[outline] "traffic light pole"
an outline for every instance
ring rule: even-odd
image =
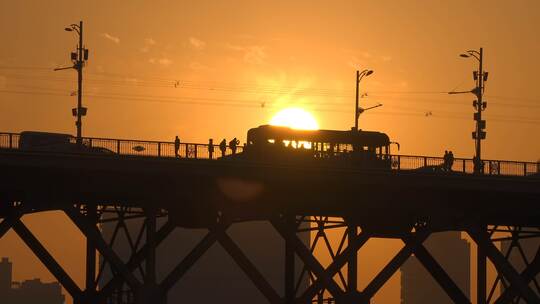
[[[478,60],[479,64],[478,70],[473,72],[473,77],[476,82],[476,87],[469,91],[458,91],[460,92],[453,91],[448,94],[454,94],[472,93],[478,98],[472,102],[475,109],[474,118],[476,122],[476,127],[474,132],[472,132],[472,136],[475,141],[475,155],[473,159],[474,167],[474,174],[483,174],[483,164],[481,156],[481,141],[486,138],[486,132],[484,131],[486,126],[486,121],[482,119],[482,112],[487,108],[487,103],[483,99],[484,83],[487,81],[488,73],[483,70],[483,48],[480,48],[479,51],[473,50],[469,50],[465,53],[460,54],[460,57],[468,58],[473,57]]]
[[[87,109],[82,106],[83,74],[82,76],[85,61],[88,60],[88,50],[84,48],[83,41],[83,23],[81,20],[79,24],[72,24],[64,30],[70,32],[74,31],[78,34],[79,38],[78,44],[76,52],[71,52],[71,59],[73,63],[73,66],[67,67],[55,68],[54,70],[56,71],[69,69],[73,69],[77,70],[78,76],[77,104],[77,107],[72,109],[73,116],[76,116],[76,141],[79,148],[82,144],[82,116],[86,116]]]
[[[78,73],[78,97],[76,114],[77,114],[76,126],[77,130],[77,135],[76,142],[77,140],[77,145],[82,146],[82,116],[83,112],[82,107],[82,103],[83,75],[82,77],[83,71],[84,62],[83,35],[83,23],[84,22],[80,21],[79,26],[79,37],[78,58],[76,64],[76,69]]]
[[[476,149],[474,165],[474,172],[478,174],[483,173],[483,168],[481,154],[481,140],[485,138],[485,132],[483,131],[485,127],[485,121],[482,120],[482,113],[485,108],[485,104],[483,102],[484,73],[483,68],[483,48],[480,48],[478,55],[479,66],[477,78],[477,86],[476,90],[477,102],[475,103],[475,107],[477,111],[475,116],[476,126],[476,131],[474,137],[476,141],[475,145]]]

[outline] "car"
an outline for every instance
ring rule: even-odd
[[[27,151],[52,152],[75,153],[107,154],[116,154],[112,151],[102,147],[92,147],[83,143],[81,146],[77,145],[75,136],[68,134],[33,131],[24,131],[20,133],[19,144],[19,149]]]

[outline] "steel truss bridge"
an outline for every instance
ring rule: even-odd
[[[450,173],[437,170],[444,160],[436,157],[392,155],[392,170],[362,170],[330,166],[280,165],[220,159],[210,153],[209,145],[185,143],[181,145],[180,158],[174,158],[174,143],[92,138],[84,138],[84,145],[109,149],[110,154],[84,154],[22,151],[18,147],[18,134],[1,133],[0,141],[0,238],[11,228],[79,304],[112,303],[164,303],[169,289],[185,275],[213,244],[218,242],[270,303],[369,303],[372,298],[410,256],[414,255],[455,303],[472,303],[422,243],[433,233],[443,231],[464,231],[477,244],[477,303],[517,303],[521,298],[530,303],[540,303],[540,289],[536,277],[540,271],[540,250],[520,273],[507,259],[511,250],[521,250],[520,240],[540,236],[540,183],[538,163],[517,162],[493,160],[484,162],[484,174],[474,175],[472,160],[456,159]],[[63,211],[86,238],[86,282],[79,287],[21,219],[24,215],[51,210]],[[269,222],[284,241],[286,248],[275,253],[285,255],[283,288],[276,291],[226,231],[237,223],[256,220]],[[206,234],[163,280],[156,279],[156,248],[178,227],[208,229]],[[370,238],[400,239],[404,245],[398,252],[362,290],[358,289],[357,254]],[[141,218],[145,221],[131,247],[131,257],[123,260],[114,250],[115,237],[131,218]],[[317,246],[325,246],[333,260],[324,266],[314,253]],[[488,286],[486,272],[487,259],[492,262],[498,273],[496,280]],[[106,239],[99,228],[105,221],[117,225],[112,238]],[[328,241],[327,233],[332,228],[343,232],[340,242],[334,246]],[[97,287],[105,267],[112,269],[113,278]],[[495,244],[501,240],[512,241],[507,252],[501,252]],[[315,236],[309,245],[299,235],[312,232]],[[308,276],[310,285],[302,289],[300,282]],[[504,286],[504,291],[496,297],[497,286]],[[104,262],[97,268],[97,252]]]

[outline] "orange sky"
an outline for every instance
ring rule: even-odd
[[[400,142],[403,154],[441,155],[445,149],[453,150],[456,157],[472,157],[474,148],[471,136],[474,126],[471,94],[449,96],[443,92],[471,89],[474,85],[471,71],[476,68],[476,61],[457,57],[463,50],[485,47],[485,70],[491,72],[486,87],[487,112],[487,136],[483,151],[485,158],[537,161],[540,157],[540,143],[533,136],[540,131],[540,95],[535,89],[540,69],[538,29],[540,20],[540,1],[520,1],[440,1],[166,1],[53,1],[24,0],[0,2],[0,114],[0,131],[42,130],[75,133],[74,121],[70,110],[77,100],[69,94],[77,88],[75,71],[52,72],[52,68],[69,65],[69,53],[76,44],[75,34],[62,31],[64,27],[81,19],[85,21],[85,42],[91,53],[85,75],[85,105],[89,108],[82,133],[87,136],[172,140],[177,133],[184,141],[206,142],[208,138],[244,138],[248,128],[268,122],[277,111],[288,106],[301,107],[315,114],[322,129],[349,129],[353,124],[355,69],[372,69],[376,72],[361,82],[361,91],[368,94],[360,103],[365,106],[383,103],[383,107],[362,114],[360,128],[387,132],[392,140]],[[27,262],[20,245],[10,237],[0,241],[1,255],[11,255],[15,261],[16,279],[29,278],[33,272],[41,274],[43,269]],[[53,214],[48,219],[59,226],[48,226],[43,238],[59,246],[67,240],[55,240],[54,227],[68,233],[70,242],[77,235]],[[59,255],[75,274],[78,261],[74,254],[58,249]],[[35,219],[36,227],[43,226],[43,220]],[[382,252],[380,244],[372,253]]]

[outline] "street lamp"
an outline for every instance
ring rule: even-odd
[[[362,78],[370,75],[374,72],[371,70],[366,69],[362,71],[356,71],[356,85],[355,114],[355,120],[354,118],[355,123],[354,130],[357,131],[359,130],[358,126],[358,122],[359,116],[361,112],[359,106],[359,85]]]
[[[72,109],[73,116],[77,117],[76,123],[77,131],[77,135],[76,140],[78,145],[81,146],[82,144],[82,116],[85,116],[87,112],[87,108],[82,106],[82,75],[84,64],[88,59],[88,49],[85,49],[83,45],[83,23],[81,20],[79,24],[72,24],[64,29],[65,31],[70,32],[76,32],[78,36],[79,40],[76,52],[72,52],[70,58],[74,65],[70,67],[58,68],[54,70],[76,69],[78,73],[77,107]]]
[[[481,140],[486,139],[486,132],[484,131],[486,126],[486,121],[482,119],[482,112],[487,108],[487,103],[482,99],[485,86],[484,82],[486,82],[488,78],[488,72],[483,71],[483,48],[480,48],[479,51],[473,50],[468,50],[466,53],[460,54],[460,57],[467,58],[473,57],[479,62],[478,70],[473,72],[473,78],[476,82],[476,87],[470,92],[476,95],[477,99],[473,101],[473,107],[475,108],[474,119],[476,122],[476,130],[471,134],[475,142],[474,172],[478,174],[483,173],[483,166],[481,158]]]

